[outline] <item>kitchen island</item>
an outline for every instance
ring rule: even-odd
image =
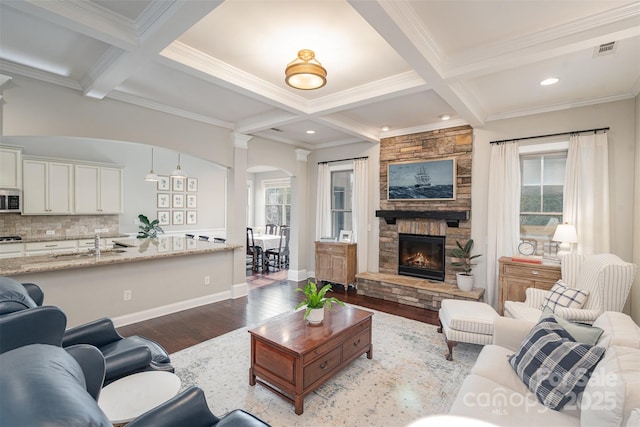
[[[0,275],[11,277],[21,282],[37,283],[45,292],[45,304],[58,306],[67,314],[69,328],[101,317],[110,317],[119,326],[200,305],[246,295],[246,277],[233,277],[234,257],[244,256],[243,246],[195,240],[179,236],[168,236],[155,239],[126,239],[116,240],[117,247],[100,251],[100,256],[89,251],[62,253],[40,256],[0,259]]]

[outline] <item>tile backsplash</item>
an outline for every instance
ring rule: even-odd
[[[111,235],[119,233],[119,215],[24,215],[8,213],[9,214],[0,214],[0,236],[17,235],[24,238],[57,237],[65,238],[68,237],[75,237],[94,236],[96,229],[109,229],[101,233]],[[50,230],[54,230],[54,235],[46,233]]]

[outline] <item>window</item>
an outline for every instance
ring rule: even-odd
[[[567,152],[563,151],[550,153],[521,155],[520,159],[521,167],[520,231],[522,239],[535,239],[538,243],[538,255],[555,253],[557,244],[550,242],[557,224],[562,223],[565,168],[566,168]]]
[[[274,181],[272,182],[265,182],[265,224],[287,225],[291,225],[291,189],[290,182]]]
[[[331,203],[332,237],[338,237],[341,230],[352,230],[352,202],[353,182],[354,174],[352,169],[346,170],[333,170],[331,173],[331,183],[332,199]]]

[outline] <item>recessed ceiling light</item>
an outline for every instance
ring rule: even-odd
[[[385,126],[380,129],[385,132],[389,130],[389,127],[387,126]]]
[[[307,130],[306,133],[309,134],[315,134],[315,131],[313,130]]]
[[[452,117],[451,116],[447,114],[443,114],[439,116],[440,119],[444,121],[448,120]]]
[[[551,77],[546,79],[545,79],[540,82],[540,85],[546,86],[548,85],[552,85],[558,82],[559,80],[559,79],[555,77]]]

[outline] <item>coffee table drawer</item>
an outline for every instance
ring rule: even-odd
[[[255,345],[255,366],[264,369],[288,383],[294,384],[295,366],[295,359],[294,357],[269,346],[259,341],[257,341]]]
[[[318,359],[304,368],[303,380],[304,388],[308,387],[314,382],[330,372],[341,364],[341,348],[338,347]]]
[[[369,349],[371,332],[369,329],[365,331],[356,335],[350,339],[345,342],[342,346],[343,361],[348,359],[348,358],[355,354],[362,354],[364,351]]]

